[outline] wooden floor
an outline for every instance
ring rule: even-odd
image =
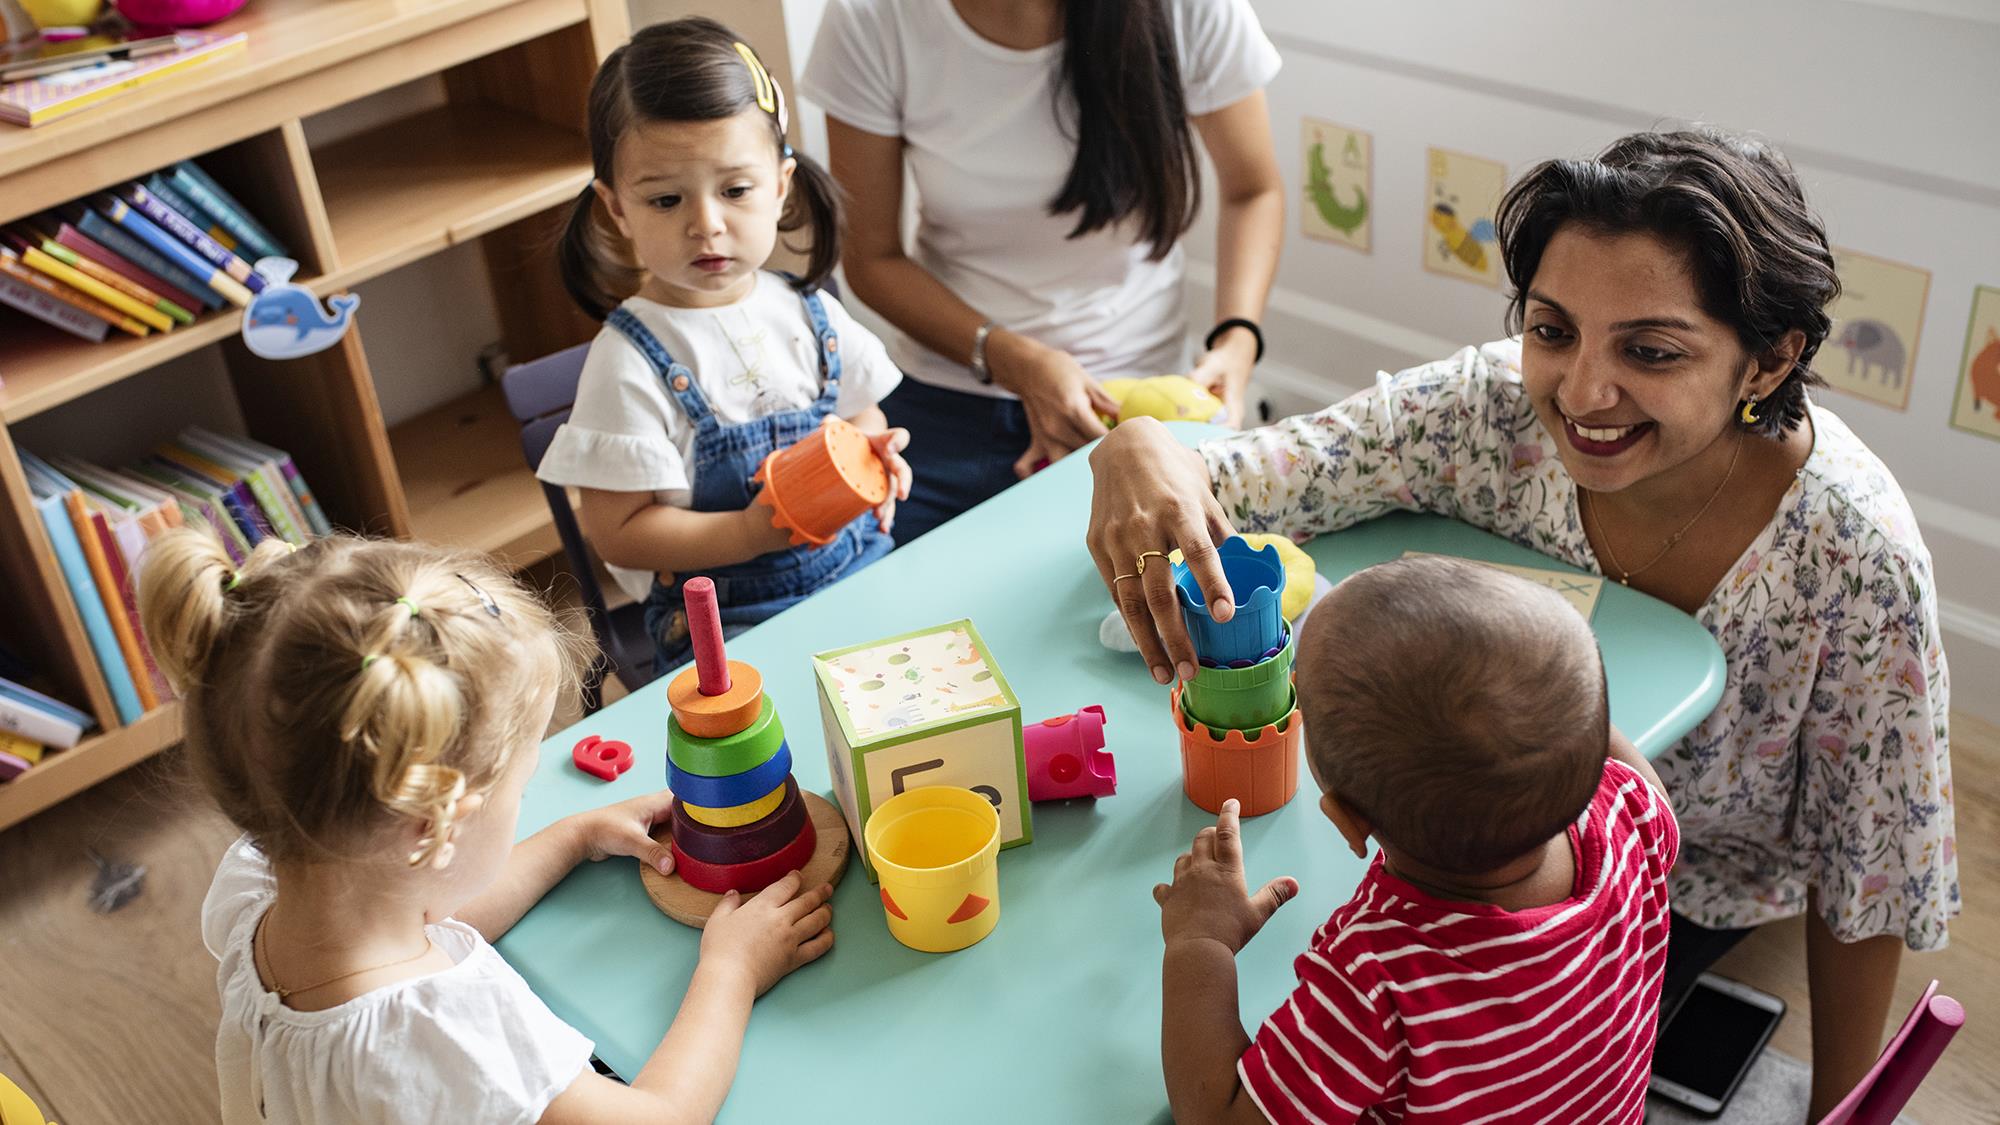
[[[213,961],[200,944],[198,909],[216,863],[233,833],[179,777],[178,753],[170,753],[0,834],[0,1067],[64,1125],[213,1122],[218,1115],[212,1043],[218,1011]],[[2000,915],[2000,727],[1955,715],[1953,722],[1960,869],[1967,911],[1953,926],[1948,951],[1904,957],[1898,1011],[1935,975],[1966,1005],[1971,1018],[1911,1106],[1910,1115],[1926,1125],[2000,1121]],[[1767,927],[1724,961],[1721,971],[1785,996],[1793,1008],[1773,1043],[1794,1057],[1809,1058],[1801,927],[1795,923]],[[85,848],[149,867],[144,895],[114,914],[93,915],[84,902],[94,869]]]

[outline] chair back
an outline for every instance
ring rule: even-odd
[[[1932,981],[1864,1078],[1818,1125],[1891,1125],[1964,1022],[1964,1008],[1952,998],[1938,994],[1938,981]]]

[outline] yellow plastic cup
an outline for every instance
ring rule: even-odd
[[[879,806],[867,822],[863,838],[877,873],[889,931],[900,943],[919,951],[941,953],[967,948],[990,934],[999,920],[997,860],[1001,831],[997,811],[987,799],[964,787],[929,786],[905,791]]]

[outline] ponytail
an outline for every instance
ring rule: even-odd
[[[1168,255],[1199,212],[1201,188],[1197,159],[1188,121],[1174,34],[1163,0],[1066,0],[1061,86],[1075,100],[1077,156],[1061,189],[1049,206],[1050,214],[1078,213],[1077,222],[1068,237],[1077,238],[1137,216],[1139,241],[1152,243],[1151,258],[1158,261]]]
[[[156,662],[176,691],[184,695],[203,680],[213,653],[225,628],[229,607],[225,597],[243,583],[256,578],[271,561],[288,556],[289,547],[274,539],[261,544],[239,571],[212,532],[190,528],[168,531],[149,545],[140,570],[137,595],[146,640]]]
[[[602,321],[625,298],[638,290],[644,272],[623,260],[622,243],[597,215],[598,200],[594,185],[586,185],[573,205],[557,250],[560,274],[565,289],[582,310],[595,320]]]
[[[811,248],[805,271],[794,286],[804,293],[824,285],[839,262],[840,240],[843,218],[842,194],[838,183],[822,165],[806,154],[793,152],[792,157],[796,162],[786,216],[780,220],[779,231],[788,233],[805,228],[810,234]]]

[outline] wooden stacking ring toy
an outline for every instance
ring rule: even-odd
[[[670,716],[668,726],[668,751],[670,760],[681,769],[689,773],[720,777],[745,771],[768,761],[785,743],[784,729],[769,698],[763,696],[757,716],[743,729],[725,736],[693,736],[682,727],[677,716]]]
[[[684,771],[668,759],[668,785],[678,797],[709,808],[715,808],[746,804],[760,799],[781,786],[792,770],[792,759],[788,747],[781,744],[777,753],[765,762],[749,770],[721,777],[695,774]]]
[[[780,850],[808,826],[809,819],[794,780],[788,778],[781,787],[782,799],[778,809],[768,816],[749,825],[733,827],[710,826],[689,818],[678,807],[674,811],[673,840],[690,856],[704,862],[724,865],[748,862]]]
[[[676,807],[698,822],[715,827],[735,827],[753,823],[774,812],[785,797],[785,790],[781,787],[756,801],[741,805],[721,807],[700,806],[684,801],[676,800]]]
[[[699,738],[722,738],[737,733],[753,722],[765,704],[761,675],[754,666],[730,659],[726,664],[728,689],[719,695],[705,695],[700,691],[699,668],[690,667],[677,674],[669,684],[668,699],[674,717],[686,733]]]
[[[676,874],[691,887],[718,895],[732,890],[753,894],[793,871],[803,869],[814,856],[817,838],[811,820],[807,819],[801,832],[780,850],[752,861],[736,864],[715,864],[687,855],[678,838],[672,840],[670,846],[676,861]]]

